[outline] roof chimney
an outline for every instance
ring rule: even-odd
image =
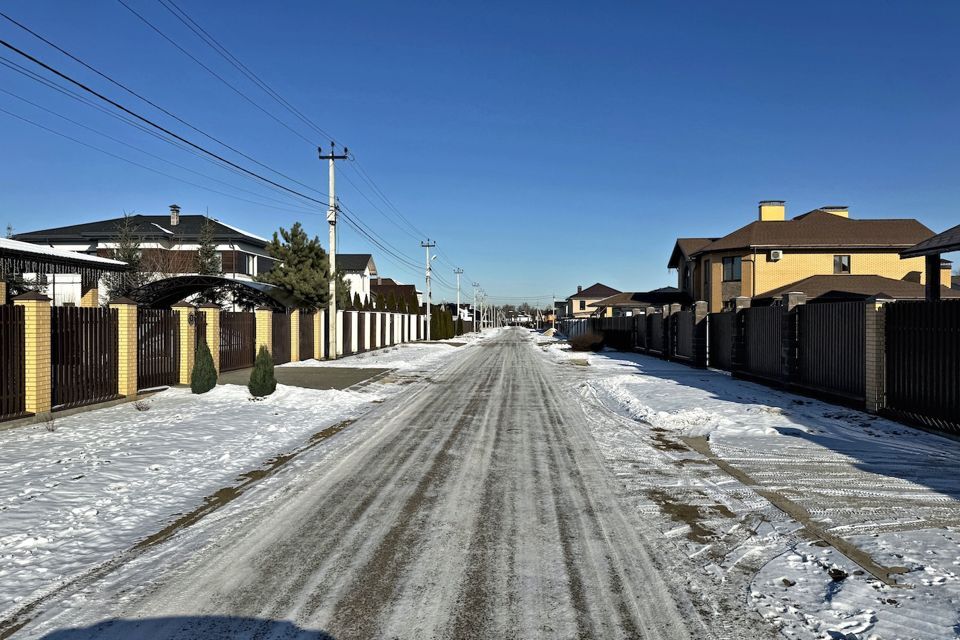
[[[821,206],[820,210],[842,217],[847,218],[849,217],[849,212],[847,206]]]
[[[581,293],[582,291],[582,286],[580,285],[578,285],[577,289],[577,293]]]
[[[170,226],[176,226],[179,224],[180,214],[180,208],[178,204],[173,204],[169,206],[170,214]]]
[[[765,200],[759,202],[759,221],[785,221],[785,201],[775,200]]]

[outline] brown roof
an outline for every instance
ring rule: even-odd
[[[685,304],[690,304],[692,300],[689,295],[674,287],[665,287],[645,292],[622,292],[596,302],[592,305],[596,307],[633,308],[640,308],[674,303]]]
[[[599,283],[595,283],[595,284],[587,288],[577,292],[567,297],[568,300],[573,299],[588,298],[592,299],[599,298],[605,298],[615,294],[620,293],[620,291]]]
[[[923,299],[925,295],[925,286],[919,283],[873,275],[844,275],[815,275],[764,293],[756,298],[761,300],[765,299],[778,298],[783,294],[789,292],[803,292],[808,299],[833,300],[855,300],[872,298],[905,299]],[[946,298],[960,298],[960,291],[950,289],[946,287],[941,287],[941,297]]]
[[[681,256],[687,257],[691,256],[716,240],[718,238],[678,238],[668,263],[668,268],[675,268],[679,263]]]
[[[926,239],[901,253],[904,258],[960,251],[960,224],[941,233]]]
[[[895,249],[911,247],[933,235],[932,231],[915,219],[851,219],[819,210],[814,210],[794,219],[782,221],[755,221],[709,244],[696,253],[700,254],[710,252],[758,247],[773,248],[875,248],[879,247]]]

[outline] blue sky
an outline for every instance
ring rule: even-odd
[[[414,226],[437,240],[445,257],[436,264],[441,276],[453,283],[452,262],[496,296],[563,296],[599,280],[623,290],[640,290],[675,283],[665,265],[676,236],[721,235],[754,219],[758,199],[786,199],[790,216],[824,204],[847,204],[853,217],[916,217],[937,232],[957,223],[960,167],[960,40],[960,4],[943,2],[704,3],[444,2],[179,2],[196,21],[313,121],[352,149],[363,168]],[[299,219],[326,244],[323,211],[314,214],[264,206],[286,199],[0,67],[0,87],[174,162],[256,192],[256,196],[189,174],[0,93],[0,107],[158,170],[265,204],[248,203],[143,170],[1,115],[0,222],[21,231],[135,212],[162,213],[175,201],[187,212],[205,212],[264,235]],[[195,125],[291,177],[326,192],[326,172],[313,147],[265,116],[163,40],[115,0],[75,3],[9,0],[1,10]],[[157,0],[124,0],[277,117],[296,122],[175,20]],[[415,264],[424,260],[416,233],[402,233],[403,223],[372,208],[363,194],[390,210],[366,188],[354,168],[344,168],[337,191],[346,205]],[[164,123],[171,122],[0,19],[0,36]],[[422,274],[390,258],[342,224],[341,251],[373,251],[383,274],[418,282]],[[325,140],[298,126],[311,141]],[[442,286],[436,297],[453,298]],[[173,123],[192,139],[204,139]]]

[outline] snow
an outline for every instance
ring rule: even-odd
[[[638,354],[572,352],[566,343],[539,338],[541,348],[571,379],[588,412],[604,407],[618,420],[597,419],[593,434],[619,481],[643,513],[662,517],[659,527],[666,538],[696,560],[717,589],[750,594],[749,601],[764,618],[786,638],[960,638],[960,479],[955,472],[960,442],[857,411],[735,379],[723,372],[697,369]],[[873,562],[893,570],[894,586],[882,583],[834,547],[816,539],[818,530],[868,555]],[[707,436],[711,453],[757,484],[745,484],[684,445],[683,437]],[[776,508],[756,491],[773,492],[796,504],[808,517],[803,523]],[[675,504],[691,506],[698,517],[693,523],[668,510]],[[848,577],[836,582],[826,573],[833,565],[842,568]]]
[[[62,258],[78,261],[117,266],[124,266],[126,263],[119,261],[62,249],[4,238],[0,238],[0,250],[4,249],[38,255]]]
[[[280,365],[284,367],[337,367],[360,368],[388,368],[403,371],[410,371],[430,366],[446,357],[458,348],[488,338],[494,332],[487,332],[483,334],[470,334],[457,337],[446,342],[427,342],[406,343],[340,358],[333,361],[320,361],[312,359]]]
[[[235,226],[225,222],[219,219],[214,220],[221,225],[234,231],[249,237],[253,239],[259,240],[266,243],[270,242],[270,240],[254,234],[241,228]]]
[[[352,390],[316,390],[280,385],[274,394],[261,401],[251,401],[245,386],[221,385],[205,395],[192,395],[188,389],[172,388],[148,398],[145,412],[130,403],[56,419],[52,425],[40,424],[0,431],[0,619],[69,578],[81,574],[162,529],[179,515],[189,512],[221,488],[236,484],[242,473],[259,468],[276,455],[298,449],[324,428],[357,417],[392,394],[401,393],[410,386],[378,381]],[[365,354],[371,365],[411,371],[431,369],[457,353],[457,348],[445,344],[413,345]],[[321,366],[350,366],[348,358]]]

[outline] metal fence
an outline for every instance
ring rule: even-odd
[[[353,337],[353,324],[352,319],[355,312],[347,311],[342,311],[342,317],[343,321],[341,329],[342,329],[342,355],[349,355],[354,353],[352,345]]]
[[[274,365],[284,364],[290,362],[291,358],[291,320],[289,312],[275,312],[271,314],[272,322],[272,357]]]
[[[753,307],[742,310],[738,316],[741,323],[739,337],[742,341],[742,360],[736,364],[738,373],[765,379],[769,381],[782,382],[784,378],[782,355],[782,337],[784,308],[780,305],[774,305],[767,307]]]
[[[696,359],[695,344],[695,330],[697,328],[694,322],[694,313],[690,310],[681,310],[681,311],[671,314],[670,319],[671,324],[672,346],[672,354],[675,359],[691,362]]]
[[[865,305],[861,302],[836,303],[803,304],[797,307],[797,367],[792,384],[810,389],[861,401],[865,399]]]
[[[653,313],[645,316],[646,322],[646,348],[648,352],[657,355],[665,355],[667,347],[664,334],[664,322],[663,315],[659,313]]]
[[[57,410],[110,400],[118,397],[118,312],[114,309],[81,308],[77,307],[52,307],[51,312],[51,389],[53,410]]]
[[[737,315],[735,311],[709,313],[708,320],[708,330],[709,334],[708,345],[708,363],[710,367],[731,371],[733,367],[733,358]]]
[[[147,389],[177,384],[179,377],[180,351],[179,312],[175,310],[138,309],[137,318],[137,389]]]
[[[952,300],[900,302],[885,305],[886,373],[886,411],[894,415],[932,427],[955,432],[960,431],[960,301]]]
[[[26,388],[25,383],[25,323],[23,307],[11,305],[0,305],[0,421],[15,418],[25,413]]]
[[[315,340],[314,332],[316,319],[316,315],[314,312],[308,313],[301,312],[300,316],[299,331],[299,356],[301,360],[310,359],[314,358]]]
[[[256,333],[255,315],[251,312],[240,312],[220,311],[220,371],[228,371],[252,367],[255,359]]]
[[[358,352],[363,352],[369,350],[369,346],[367,343],[367,313],[363,312],[358,312]]]

